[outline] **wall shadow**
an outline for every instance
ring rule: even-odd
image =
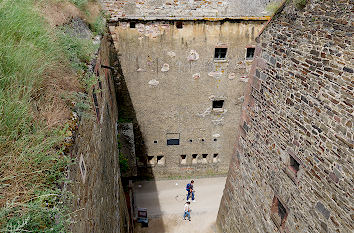
[[[122,69],[116,48],[112,56],[114,59],[113,67],[114,71],[114,83],[118,108],[118,121],[117,126],[121,123],[132,123],[133,125],[135,152],[135,158],[129,157],[126,159],[135,159],[135,161],[128,161],[129,165],[135,164],[136,168],[127,168],[130,169],[136,170],[136,172],[122,172],[122,182],[127,202],[129,212],[133,221],[134,226],[139,226],[136,221],[137,213],[137,208],[146,208],[146,206],[138,206],[135,199],[138,189],[133,189],[134,183],[145,181],[149,181],[149,196],[153,195],[153,203],[148,203],[154,206],[155,213],[157,212],[161,213],[160,205],[158,198],[157,189],[152,169],[148,164],[147,155],[147,149],[145,145],[143,135],[139,126],[134,108],[125,79],[124,73]],[[165,232],[163,221],[154,221],[154,226],[158,228],[161,233]],[[149,232],[149,226],[144,230],[138,232]],[[156,216],[149,216],[149,209],[147,209],[149,218],[156,218]],[[123,148],[125,142],[121,141]]]

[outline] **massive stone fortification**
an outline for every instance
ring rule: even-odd
[[[353,27],[352,14],[353,0],[310,0],[304,9],[296,9],[292,1],[288,1],[283,10],[276,14],[260,36],[255,59],[249,76],[250,80],[243,105],[242,118],[239,125],[240,132],[235,153],[232,159],[225,189],[218,217],[218,224],[222,232],[299,232],[351,232],[353,228],[353,122]]]
[[[137,164],[142,170],[148,168],[154,176],[176,176],[192,174],[199,175],[226,174],[233,149],[233,142],[237,132],[236,123],[240,117],[243,91],[248,80],[246,76],[250,68],[254,53],[255,36],[260,32],[265,22],[265,0],[246,4],[241,1],[221,1],[217,2],[201,1],[142,1],[137,2],[115,1],[104,1],[106,8],[111,14],[110,31],[114,39],[122,70],[122,75],[126,84],[136,116],[136,122],[140,125],[145,151],[137,149]],[[243,9],[237,8],[241,4]]]
[[[130,1],[124,0],[101,0],[105,9],[110,13],[111,21],[117,21],[121,19],[157,20],[165,19],[180,20],[212,19],[217,20],[217,19],[226,18],[233,19],[242,18],[246,19],[264,17],[270,14],[265,10],[265,6],[269,4],[270,0],[220,0],[216,1],[196,0],[134,0]]]

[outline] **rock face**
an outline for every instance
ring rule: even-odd
[[[351,14],[352,0],[333,1],[312,0],[301,10],[297,9],[292,1],[288,2],[282,11],[275,15],[258,39],[259,43],[255,52],[256,56],[249,77],[248,88],[245,94],[242,117],[239,126],[241,130],[231,164],[217,220],[221,232],[298,232],[349,232],[354,228],[352,218],[353,198],[352,194],[353,180],[353,78],[353,48],[352,41],[353,31]]]

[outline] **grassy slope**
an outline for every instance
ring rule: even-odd
[[[38,115],[35,103],[48,103],[47,96],[44,95],[45,83],[55,78],[51,74],[63,69],[73,69],[69,65],[71,61],[78,74],[85,74],[85,68],[84,63],[88,61],[94,48],[90,42],[66,36],[60,28],[53,30],[47,27],[45,20],[39,15],[33,0],[0,0],[0,232],[63,232],[69,220],[69,216],[65,206],[61,202],[65,193],[60,189],[68,159],[63,152],[63,144],[67,131],[67,125],[59,124],[49,128],[45,120]],[[80,7],[84,7],[85,0],[80,0]],[[77,79],[79,75],[74,75],[72,79]]]

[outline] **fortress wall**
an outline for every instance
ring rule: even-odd
[[[325,1],[311,0],[303,10],[296,9],[291,1],[271,21],[260,36],[256,51],[256,56],[249,76],[250,80],[246,91],[241,120],[238,127],[240,133],[237,139],[236,149],[233,156],[217,220],[221,232],[298,232],[351,232],[353,228],[353,128],[353,27],[351,7],[353,2],[349,0],[338,1],[330,0]]]

